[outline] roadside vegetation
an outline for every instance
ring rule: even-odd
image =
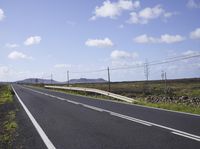
[[[12,97],[14,93],[13,94],[12,90],[9,85],[0,85],[0,149],[9,149],[13,148],[13,144],[17,135],[17,130],[18,126],[16,120],[16,113],[17,111]]]
[[[197,114],[200,114],[200,79],[181,79],[179,80],[168,80],[165,84],[165,81],[151,81],[125,82],[111,83],[111,92],[129,97],[137,100],[138,101],[132,103],[142,105],[153,107],[166,109],[170,110],[179,111]],[[76,84],[72,86],[82,87],[97,88],[97,89],[108,90],[108,85],[104,83],[105,84]]]
[[[172,80],[168,80],[166,83],[164,80],[152,81],[146,81],[124,82],[112,82],[111,85],[111,92],[132,98],[138,100],[132,104],[136,104],[165,109],[177,111],[187,112],[189,113],[200,114],[200,78],[192,79],[186,79]],[[79,87],[94,88],[103,90],[108,91],[108,83],[92,83],[88,84],[74,84],[69,86],[75,87]],[[86,96],[96,97],[99,98],[108,99],[110,98],[109,97],[98,95],[98,94],[82,92],[78,91],[67,91],[62,90],[62,92],[79,95]],[[38,86],[43,87],[42,83],[37,85]]]
[[[149,96],[169,96],[167,97],[177,96],[200,97],[200,78],[198,79],[188,79],[172,80],[168,80],[165,86],[165,81],[145,81],[125,82],[112,82],[111,85],[111,92],[133,98],[143,98]],[[108,84],[106,83],[98,83],[100,84],[94,83],[95,84],[90,83],[92,84],[75,84],[71,86],[76,87],[82,87],[95,88],[103,90],[108,90]]]
[[[193,106],[184,104],[167,103],[162,102],[156,103],[148,102],[144,100],[139,100],[135,102],[132,102],[135,104],[147,106],[152,107],[164,109],[175,111],[190,113],[195,114],[200,114],[200,107],[196,105]]]

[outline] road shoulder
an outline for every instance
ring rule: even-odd
[[[46,147],[41,138],[37,132],[35,128],[31,122],[23,108],[20,104],[16,97],[17,96],[14,96],[15,104],[17,105],[18,109],[16,115],[16,120],[18,124],[17,134],[18,134],[14,143],[14,146],[16,146],[21,149],[45,149]]]

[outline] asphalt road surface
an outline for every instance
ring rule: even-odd
[[[47,148],[68,149],[200,149],[200,116],[161,110],[134,105],[125,104],[102,100],[99,100],[86,97],[71,95],[45,89],[39,89],[27,87],[28,86],[13,85],[13,88],[24,109],[31,120],[33,124],[34,129],[36,129]]]

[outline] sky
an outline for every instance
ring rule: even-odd
[[[162,61],[167,58],[200,54],[200,0],[176,0],[176,1],[160,0],[82,0],[0,0],[0,81],[14,81],[34,77],[49,79],[52,73],[54,80],[62,81],[66,81],[67,77],[67,71],[69,71],[70,79],[79,78],[102,78],[107,79],[107,71],[93,72],[93,71],[111,68],[125,67],[129,66],[134,67],[141,66],[146,62],[157,61]],[[149,66],[149,80],[161,79],[161,72],[165,71],[169,79],[181,78],[200,77],[200,57],[154,66]],[[124,81],[145,80],[144,67],[130,69],[110,70],[111,77],[111,81]]]

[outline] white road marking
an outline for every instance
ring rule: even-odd
[[[28,109],[22,101],[15,90],[13,86],[11,86],[16,96],[24,109],[31,121],[39,134],[45,144],[48,149],[56,149],[55,147],[48,137],[40,126],[32,115]]]
[[[85,104],[81,104],[82,106],[96,111],[103,112],[103,109],[91,106]]]
[[[200,141],[200,139],[196,138],[186,135],[182,134],[183,133],[172,132],[173,134],[181,136],[187,138],[192,139],[198,141]]]
[[[79,104],[81,103],[79,103],[74,101],[68,100],[66,100],[67,102],[78,105]],[[62,99],[60,100],[64,100],[66,99]],[[59,99],[60,99],[60,98],[59,97]]]
[[[61,100],[65,100],[66,101],[73,104],[80,105],[87,108],[100,112],[106,112],[110,114],[111,115],[121,118],[131,121],[142,124],[148,126],[153,126],[147,122],[131,117],[117,113],[107,110],[100,108],[99,108],[85,104],[73,101],[63,98],[52,95],[38,91],[30,89],[31,88],[24,88],[30,90],[34,92],[48,96],[54,98]]]
[[[148,126],[153,126],[151,124],[142,120],[141,120],[128,116],[117,113],[114,112],[110,112],[111,115],[119,117],[124,119],[138,123]]]
[[[184,137],[195,140],[200,142],[200,136],[199,136],[182,131],[165,126],[150,122],[142,120],[132,117],[128,116],[118,113],[104,109],[93,106],[88,105],[81,103],[73,101],[72,101],[68,99],[63,98],[52,95],[42,92],[38,91],[28,88],[22,87],[28,90],[30,90],[37,93],[44,95],[61,100],[65,100],[66,101],[77,105],[78,104],[90,109],[101,112],[107,112],[111,114],[109,115],[117,116],[117,117],[132,121],[138,123],[148,126],[153,126],[161,128],[168,130],[172,131],[171,132],[171,133]]]
[[[189,113],[180,111],[175,111],[167,109],[158,108],[154,107],[151,107],[143,105],[136,104],[125,102],[114,100],[105,99],[95,98],[97,100],[102,100],[108,102],[118,103],[128,105],[133,105],[138,107],[142,107],[145,108],[158,110],[163,111],[175,113],[188,115],[191,116],[196,116],[200,117],[200,114]],[[84,97],[86,96],[80,95],[74,95],[72,96]],[[63,93],[55,90],[54,90],[54,92],[56,92]],[[87,97],[90,98],[94,98],[92,97]]]

